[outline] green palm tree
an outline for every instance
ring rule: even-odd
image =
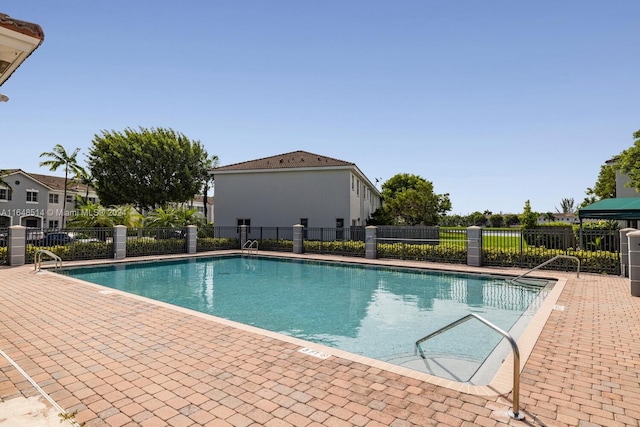
[[[213,187],[214,177],[211,169],[218,167],[219,163],[219,159],[217,155],[212,155],[212,157],[206,160],[206,165],[208,172],[207,178],[205,180],[203,188],[204,213],[205,221],[208,221],[208,195],[209,189]]]
[[[84,199],[84,203],[87,203],[88,199],[89,191],[89,187],[93,185],[95,181],[91,173],[81,166],[77,166],[77,168],[75,171],[74,181],[80,184],[85,186],[86,188]]]
[[[148,227],[169,228],[179,227],[183,225],[179,216],[178,210],[173,207],[169,206],[165,208],[159,207],[150,212],[145,219],[144,225]]]
[[[575,203],[573,198],[563,198],[560,205],[560,209],[556,208],[556,211],[559,213],[567,214],[576,212],[575,211]]]
[[[51,152],[44,152],[40,154],[40,157],[47,157],[50,159],[43,161],[38,164],[42,167],[49,167],[50,171],[55,171],[60,167],[64,166],[65,172],[63,203],[62,229],[65,225],[66,211],[66,204],[67,186],[70,172],[76,174],[78,170],[79,166],[77,162],[77,156],[81,148],[76,148],[70,155],[61,144],[57,144]]]

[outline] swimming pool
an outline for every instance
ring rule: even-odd
[[[64,269],[61,273],[72,277],[327,346],[460,381],[482,382],[488,378],[474,378],[482,364],[491,356],[501,362],[509,351],[508,347],[496,356],[495,351],[502,337],[478,322],[467,322],[423,344],[426,360],[422,359],[413,352],[416,340],[472,312],[480,315],[517,338],[549,290],[546,281],[534,286],[514,285],[500,277],[351,264],[250,256],[219,256],[156,262],[142,262]]]

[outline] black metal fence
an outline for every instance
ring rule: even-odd
[[[364,227],[319,228],[310,227],[303,230],[303,251],[307,253],[326,254],[330,254],[359,257],[365,257],[365,232]]]
[[[568,227],[543,227],[535,229],[526,230],[512,229],[483,229],[483,265],[491,266],[533,268],[557,255],[566,255],[578,258],[581,264],[581,271],[620,275],[620,236],[618,230],[592,229],[574,230]],[[545,269],[575,271],[576,263],[570,259],[562,258],[544,267]]]
[[[257,240],[259,250],[276,251],[293,251],[293,227],[289,226],[290,227],[250,227],[247,234],[247,238],[250,240]]]
[[[568,227],[540,228],[532,230],[483,228],[483,266],[534,268],[557,255],[575,256],[581,261],[581,271],[613,274],[620,274],[620,239],[618,230],[584,229],[578,232]],[[422,227],[382,227],[377,228],[376,243],[378,258],[410,260],[466,264],[468,235],[466,228]],[[64,260],[109,259],[114,257],[113,228],[53,229],[28,228],[26,232],[26,263],[33,263],[36,250],[46,247]],[[303,228],[303,251],[307,253],[330,254],[358,257],[365,257],[365,227],[321,228]],[[186,228],[129,228],[127,232],[127,257],[183,253],[187,253]],[[197,230],[196,250],[200,252],[227,249],[240,249],[240,227],[205,226]],[[293,227],[247,227],[247,239],[258,241],[259,251],[293,251]],[[0,232],[0,264],[7,264],[8,229],[2,228]],[[575,270],[575,262],[563,258],[545,267],[556,270]]]
[[[217,250],[234,249],[240,249],[240,235],[238,227],[208,226],[198,228],[197,236],[196,249],[197,252],[201,252]]]
[[[34,263],[35,253],[40,249],[46,249],[51,251],[65,261],[73,260],[108,259],[113,258],[113,228],[108,227],[104,228],[80,228],[54,229],[48,229],[28,228],[26,234],[26,263]]]
[[[157,228],[127,228],[126,253],[127,257],[132,257],[156,255],[187,253],[186,228]]]
[[[7,246],[8,232],[8,228],[0,228],[0,265],[5,265],[7,262]]]

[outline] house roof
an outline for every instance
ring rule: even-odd
[[[629,198],[618,198],[604,199],[582,208],[578,212],[579,219],[587,218],[596,219],[619,220],[640,219],[640,197],[633,197]]]
[[[16,173],[20,173],[29,177],[50,189],[56,191],[64,192],[64,177],[62,177],[32,173],[28,173],[19,169],[9,169],[7,170],[0,171],[2,176],[7,176]],[[86,191],[87,186],[82,184],[77,183],[69,179],[69,185],[67,186],[67,190],[82,192]],[[88,188],[92,191],[92,186]]]
[[[0,85],[2,85],[29,56],[41,45],[44,40],[44,33],[41,27],[37,24],[15,19],[6,14],[0,13]]]
[[[224,166],[213,169],[214,172],[255,170],[276,169],[305,168],[332,167],[355,167],[354,163],[308,152],[301,150],[277,155]]]

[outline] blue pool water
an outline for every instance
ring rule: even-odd
[[[183,307],[384,361],[401,364],[414,360],[414,343],[420,338],[472,312],[478,314],[506,331],[532,316],[546,293],[541,286],[527,286],[513,285],[499,277],[321,262],[256,257],[227,256],[146,263],[133,263],[62,270],[62,274]],[[496,347],[502,336],[471,320],[423,344],[422,349],[428,355],[472,362],[474,367],[461,370],[467,373],[454,375],[454,379],[467,380]]]

